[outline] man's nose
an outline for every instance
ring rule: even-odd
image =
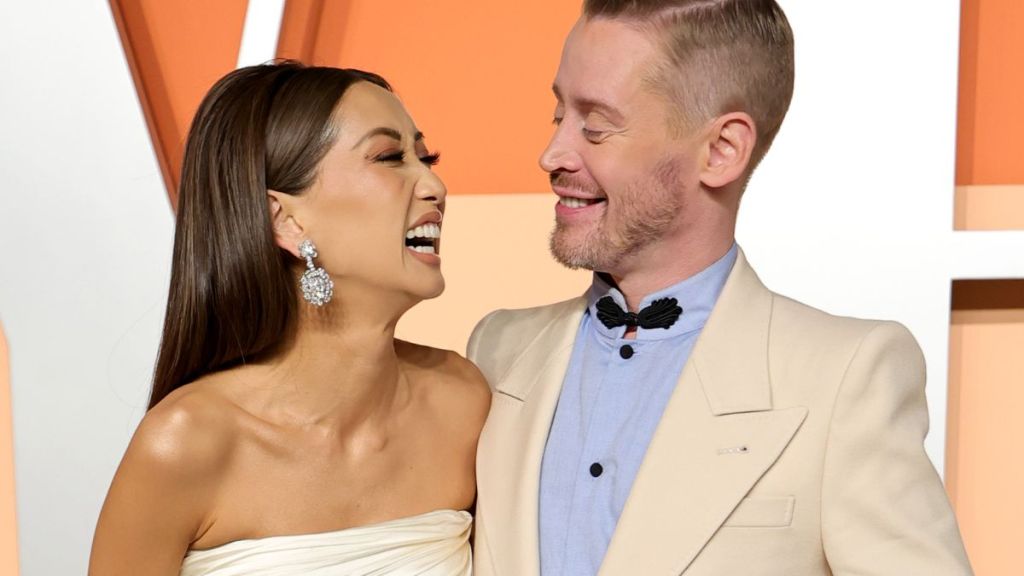
[[[545,172],[552,173],[559,170],[570,172],[578,171],[581,167],[581,159],[573,144],[572,138],[567,132],[567,128],[563,123],[556,130],[546,148],[542,153],[539,159],[539,165]]]

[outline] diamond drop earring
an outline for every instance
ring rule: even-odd
[[[330,301],[333,295],[333,282],[327,273],[323,268],[315,266],[313,259],[319,255],[315,246],[309,239],[302,241],[298,248],[300,255],[305,258],[307,269],[301,277],[301,287],[304,299],[311,304],[318,307],[322,307]]]

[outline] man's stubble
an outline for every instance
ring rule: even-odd
[[[623,192],[606,200],[605,209],[598,223],[581,238],[573,238],[571,227],[557,221],[550,237],[549,246],[554,259],[571,269],[584,269],[601,272],[614,271],[627,258],[660,239],[668,232],[680,214],[683,203],[680,192],[678,158],[666,157],[658,163],[650,177],[627,186]],[[614,210],[617,222],[613,231],[609,218]],[[557,183],[559,176],[552,178]]]

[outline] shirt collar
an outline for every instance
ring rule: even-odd
[[[735,242],[727,253],[718,260],[700,272],[678,283],[644,297],[641,302],[640,309],[661,298],[676,298],[683,312],[677,321],[669,328],[647,329],[637,328],[636,340],[655,340],[669,338],[701,329],[707,320],[727,279],[737,258],[738,249]],[[593,276],[592,284],[586,295],[588,304],[588,313],[592,320],[589,326],[599,335],[613,339],[623,338],[626,327],[608,328],[597,319],[596,302],[605,296],[611,296],[620,307],[626,310],[626,302],[622,293],[596,272]]]

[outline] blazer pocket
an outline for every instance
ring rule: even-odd
[[[795,504],[795,496],[783,496],[781,497],[749,497],[742,500],[723,524],[724,527],[770,528],[791,526]]]

